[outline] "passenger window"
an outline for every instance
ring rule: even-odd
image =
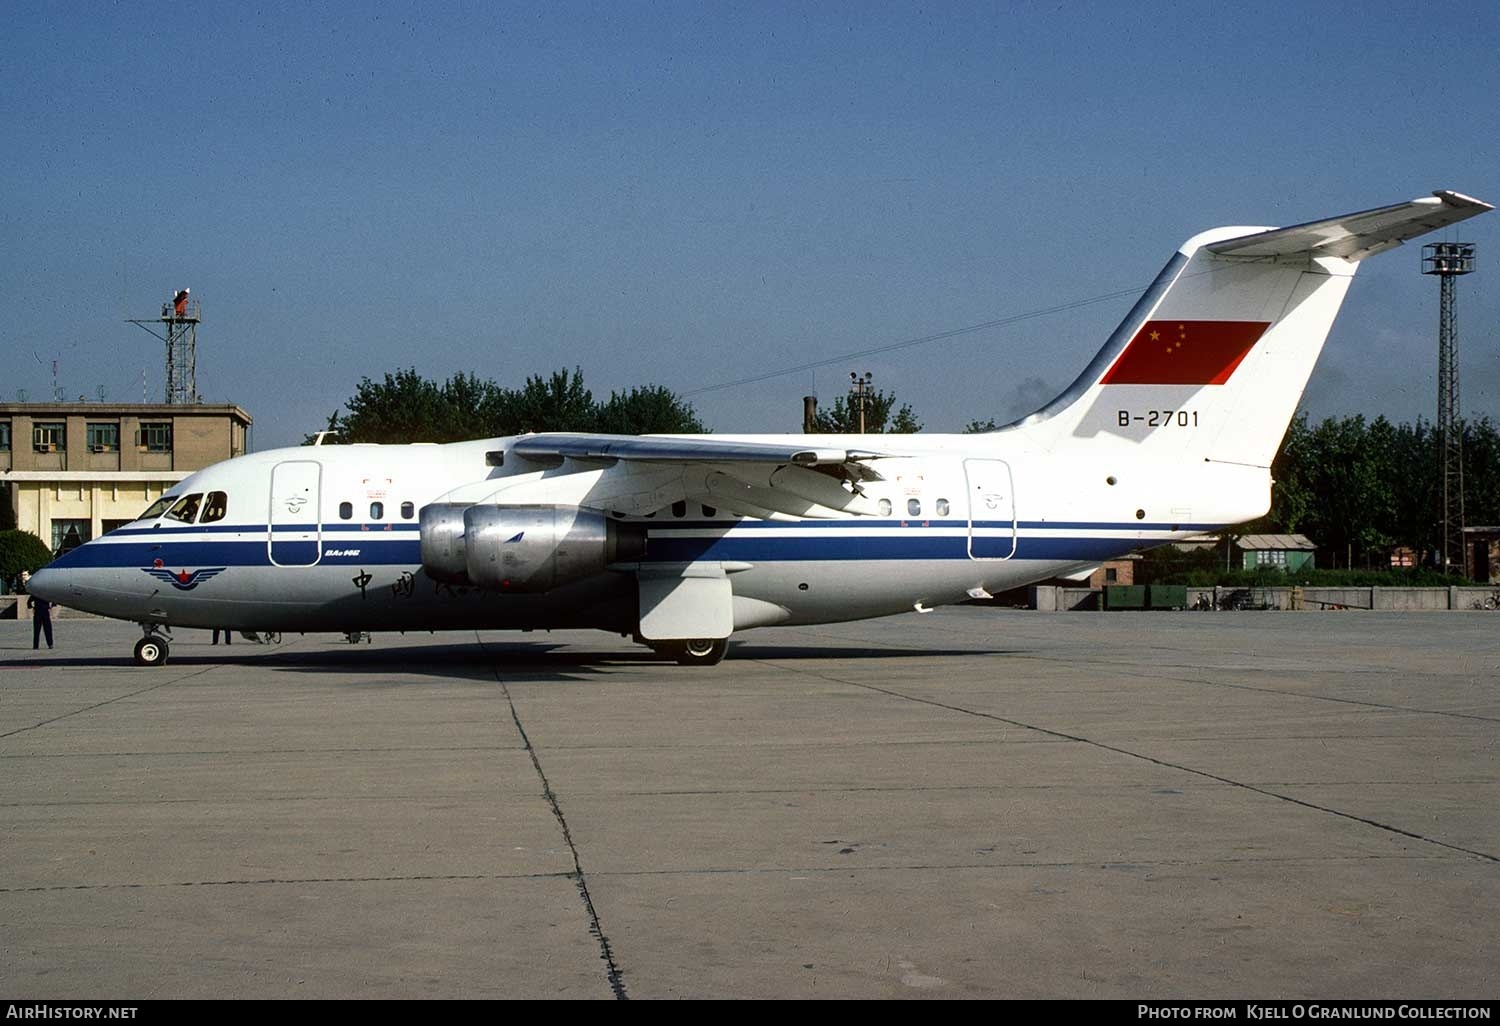
[[[682,518],[686,516],[687,509],[687,505],[685,501],[680,500],[673,503],[671,508],[674,518]]]
[[[210,523],[223,520],[227,513],[227,493],[220,491],[209,492],[200,523]]]
[[[891,516],[893,509],[890,499],[883,498],[878,501],[879,512],[881,516]]]
[[[370,518],[373,520],[379,520],[383,519],[384,513],[383,503],[379,502],[371,502],[370,507]]]
[[[352,503],[346,501],[339,504],[339,517],[343,520],[348,520],[352,519]]]
[[[194,493],[183,498],[165,515],[169,518],[186,523],[193,523],[197,515],[202,499],[202,493]]]
[[[701,507],[704,518],[714,518],[717,514],[717,509],[711,506],[703,505]]]
[[[408,501],[402,503],[400,509],[401,518],[405,520],[409,520],[413,518],[415,513],[414,503]]]
[[[936,500],[936,512],[938,516],[948,516],[950,512],[950,505],[948,500],[944,498],[940,498]]]
[[[908,515],[915,517],[921,515],[921,505],[919,500],[915,498],[910,498],[907,503]]]

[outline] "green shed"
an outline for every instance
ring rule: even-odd
[[[1289,572],[1315,568],[1315,544],[1302,534],[1259,534],[1244,536],[1236,540],[1235,545],[1242,555],[1242,567],[1248,570],[1270,567]]]

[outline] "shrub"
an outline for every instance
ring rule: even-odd
[[[34,572],[51,561],[53,557],[51,551],[43,541],[32,533],[19,530],[0,531],[0,580],[14,587],[21,571]]]

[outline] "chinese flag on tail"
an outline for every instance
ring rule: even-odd
[[[1215,385],[1224,384],[1269,326],[1269,322],[1227,321],[1160,320],[1147,322],[1132,339],[1120,357],[1101,379],[1101,384],[1158,384]]]

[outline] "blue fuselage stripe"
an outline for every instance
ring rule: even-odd
[[[1002,558],[1012,553],[1011,535],[970,537],[914,529],[909,532],[836,536],[760,536],[744,534],[702,537],[652,533],[647,543],[647,562],[688,562],[702,560],[754,562],[880,560],[961,560],[975,556]],[[161,536],[151,541],[90,544],[66,553],[52,565],[58,568],[115,567],[152,567],[158,561],[171,570],[208,566],[258,566],[279,565],[418,565],[422,561],[418,538],[367,536],[357,539],[323,540],[321,557],[315,540],[277,540],[272,551],[265,539],[175,541]],[[1070,561],[1098,560],[1141,546],[1139,537],[1021,536],[1015,540],[1013,559]]]

